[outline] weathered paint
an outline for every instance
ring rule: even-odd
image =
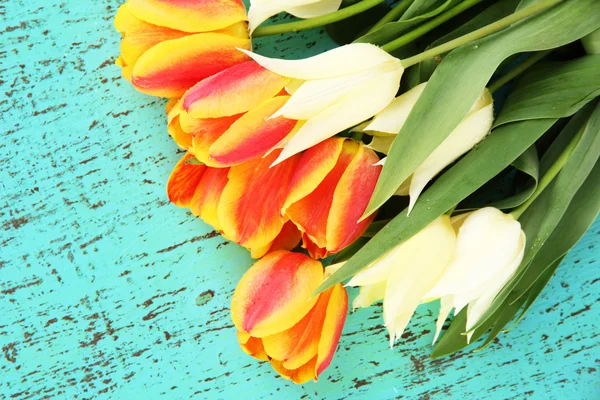
[[[420,307],[398,345],[390,351],[379,307],[357,311],[349,316],[335,359],[319,382],[297,387],[282,379],[266,364],[260,364],[240,351],[227,308],[235,285],[251,261],[246,250],[228,242],[188,213],[169,204],[164,190],[168,176],[180,153],[167,135],[164,102],[136,92],[119,75],[121,70],[113,64],[118,51],[119,35],[112,29],[112,18],[120,1],[16,0],[0,2],[0,125],[0,202],[0,398],[16,399],[67,398],[130,399],[183,398],[369,398],[464,399],[469,398],[600,399],[600,320],[598,246],[599,221],[566,260],[521,325],[480,354],[464,353],[434,361],[428,359],[434,327],[435,306]],[[320,30],[264,40],[254,47],[260,54],[296,57],[316,53],[333,46]]]

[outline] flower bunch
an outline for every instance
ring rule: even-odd
[[[268,363],[283,377],[299,384],[317,378],[330,365],[342,333],[348,310],[347,286],[361,288],[352,302],[354,308],[366,307],[383,300],[383,319],[393,345],[401,336],[419,304],[440,300],[433,353],[436,357],[462,349],[491,330],[485,347],[521,309],[527,311],[564,256],[594,219],[600,207],[600,194],[597,188],[600,152],[598,79],[582,86],[575,83],[600,67],[599,55],[577,55],[562,61],[547,61],[552,50],[582,38],[586,49],[593,54],[593,38],[600,26],[600,3],[593,0],[545,0],[497,12],[493,9],[482,11],[498,17],[485,27],[474,23],[455,31],[415,40],[478,2],[465,0],[449,9],[434,2],[401,2],[337,48],[300,60],[269,58],[252,51],[251,38],[306,29],[340,21],[382,4],[381,0],[365,0],[341,9],[340,0],[252,0],[248,14],[240,0],[129,0],[118,10],[114,25],[123,36],[118,63],[125,78],[140,92],[167,98],[167,132],[185,153],[175,166],[166,184],[169,201],[190,211],[228,239],[248,249],[256,262],[240,280],[232,298],[231,314],[242,351]],[[281,11],[306,19],[278,25],[258,26]],[[503,61],[526,51],[529,55],[506,68]],[[453,309],[454,321],[438,342],[438,336]],[[503,88],[505,100],[494,105],[494,95]],[[334,255],[334,264],[325,269],[320,260]],[[500,179],[511,182],[509,190],[497,190]],[[406,20],[417,21],[414,29],[406,33]],[[508,84],[523,73],[516,85]]]

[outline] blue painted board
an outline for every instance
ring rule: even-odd
[[[390,350],[379,307],[357,311],[348,318],[336,357],[319,382],[297,387],[278,377],[268,365],[256,362],[239,350],[227,307],[237,282],[252,261],[244,249],[227,241],[184,210],[170,205],[164,192],[167,178],[180,153],[165,131],[164,101],[137,93],[122,78],[113,62],[118,53],[119,35],[112,29],[112,18],[121,1],[33,0],[0,1],[0,399],[146,399],[229,398],[426,399],[596,399],[600,398],[600,318],[598,253],[600,225],[598,221],[573,251],[520,325],[480,354],[465,352],[435,361],[428,358],[434,328],[435,306],[421,306],[397,346]],[[319,30],[259,41],[255,50],[269,56],[300,57],[330,49],[334,44]]]

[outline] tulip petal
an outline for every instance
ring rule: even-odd
[[[324,322],[318,349],[318,357],[315,368],[315,376],[319,376],[330,364],[337,347],[344,325],[348,311],[348,296],[346,290],[340,283],[329,289],[331,293]]]
[[[193,136],[182,129],[180,122],[180,116],[176,115],[170,120],[167,126],[167,130],[169,134],[178,146],[188,151],[192,146]],[[194,154],[193,152],[190,153]]]
[[[440,300],[440,308],[438,316],[436,323],[436,330],[432,344],[435,344],[437,340],[445,322],[451,311],[453,307],[453,296],[442,296]]]
[[[143,53],[155,45],[166,40],[176,39],[188,35],[186,32],[167,28],[148,23],[134,16],[130,10],[130,3],[124,3],[118,10],[115,16],[114,24],[117,31],[124,35],[120,46],[122,59],[126,65],[133,65]]]
[[[281,231],[273,242],[264,247],[251,249],[251,258],[260,258],[269,252],[280,250],[291,250],[298,246],[301,239],[301,233],[292,221],[287,221],[284,225]]]
[[[487,105],[483,108],[469,114],[427,158],[413,173],[409,192],[410,196],[410,203],[408,209],[409,215],[420,194],[430,180],[446,167],[472,148],[484,138],[490,130],[493,122],[493,106],[491,96],[487,90],[488,95],[487,100]]]
[[[515,272],[521,263],[524,255],[525,245],[525,234],[521,231],[520,240],[520,250],[511,264],[500,270],[488,283],[482,296],[470,302],[467,309],[467,316],[466,329],[468,333],[479,321],[482,315],[484,314],[495,298],[505,285],[513,276]]]
[[[412,315],[423,298],[435,285],[454,255],[456,243],[456,236],[448,215],[443,215],[432,222],[421,231],[399,246],[399,250],[396,254],[396,262],[388,277],[384,302],[384,321],[390,332],[391,342],[400,337]],[[435,251],[431,251],[432,244],[435,244]]]
[[[314,358],[317,354],[321,333],[323,326],[331,293],[328,291],[321,294],[314,306],[306,316],[291,328],[285,331],[272,335],[264,337],[263,341],[267,354],[272,358],[283,361],[283,367],[290,370],[297,369]]]
[[[238,330],[246,331],[252,336],[261,338],[289,329],[297,323],[310,311],[317,301],[317,297],[312,296],[313,291],[319,286],[323,278],[323,269],[321,263],[313,260],[303,254],[284,251],[277,251],[268,254],[252,266],[241,279],[235,291],[232,299],[231,312],[233,321]]]
[[[344,145],[345,139],[341,138],[333,138],[322,142],[303,153],[300,158],[290,185],[289,193],[283,208],[282,209],[282,214],[286,213],[287,208],[292,204],[305,197],[315,190],[335,166]]]
[[[129,0],[130,11],[138,18],[153,24],[189,32],[201,32],[212,31],[224,28],[246,19],[246,10],[241,0]]]
[[[205,222],[220,231],[222,228],[218,215],[218,207],[222,192],[228,181],[228,169],[224,168],[207,168],[199,183],[190,204],[191,212],[195,215],[201,218]]]
[[[372,141],[366,146],[373,150],[384,154],[388,154],[391,147],[395,139],[395,136],[373,136]]]
[[[380,73],[350,91],[344,96],[315,117],[307,121],[302,127],[290,140],[283,150],[276,162],[277,163],[322,141],[373,116],[387,106],[393,99],[397,91],[403,71],[399,63],[393,65],[389,64],[380,67]],[[388,70],[393,67],[391,71]]]
[[[198,160],[211,167],[224,167],[220,163],[210,158],[209,151],[210,147],[222,136],[224,132],[228,130],[232,124],[245,114],[239,114],[227,117],[216,118],[194,119],[190,117],[184,110],[179,118],[183,129],[191,133],[192,137],[192,143],[190,152],[194,154]]]
[[[268,361],[268,357],[264,349],[261,339],[252,337],[248,334],[246,332],[238,331],[238,339],[240,346],[245,353],[259,360]]]
[[[212,144],[209,150],[209,156],[219,164],[229,166],[236,165],[261,155],[275,146],[289,135],[298,121],[282,117],[268,118],[286,102],[289,96],[279,96],[268,100],[248,112],[232,124],[230,128]]]
[[[169,178],[167,186],[167,194],[171,202],[179,207],[188,208],[190,205],[196,189],[206,170],[205,165],[200,165],[186,164],[187,160],[193,158],[193,155],[186,153],[175,166]]]
[[[486,207],[470,214],[464,221],[458,233],[456,251],[454,259],[447,268],[437,284],[424,298],[432,298],[453,295],[453,305],[457,314],[466,304],[486,293],[486,284],[493,281],[498,271],[510,266],[521,250],[521,236],[520,223],[509,214],[504,214],[499,210],[492,207]]]
[[[254,61],[248,61],[231,67],[201,81],[189,90],[183,98],[183,106],[190,115],[195,118],[211,118],[227,116],[242,113],[250,110],[278,94],[282,90],[289,80],[264,68]]]
[[[321,248],[327,248],[326,238],[328,218],[337,185],[345,171],[352,161],[356,153],[360,146],[357,142],[350,140],[345,140],[341,151],[335,166],[312,192],[298,201],[290,205],[287,209],[286,213],[289,217],[298,227],[301,231],[306,233],[312,242]]]
[[[363,287],[377,284],[382,282],[386,282],[393,268],[398,263],[397,252],[399,254],[401,245],[400,245],[387,253],[360,271],[348,282],[346,286],[354,287],[359,286]]]
[[[317,357],[315,357],[307,363],[295,370],[291,380],[296,384],[304,384],[312,379],[316,380],[315,374],[315,370],[317,361]]]
[[[372,122],[365,127],[364,131],[372,131],[388,133],[394,135],[398,134],[416,103],[426,86],[426,82],[412,88],[412,89],[397,97],[384,109],[376,115]]]
[[[155,45],[139,57],[133,69],[132,76],[132,84],[141,92],[156,96],[169,97],[178,97],[183,95],[186,90],[198,82],[231,66],[247,60],[245,55],[236,50],[236,48],[250,48],[250,40],[238,38],[220,33],[202,33],[185,36],[177,39],[163,41]]]
[[[314,80],[304,82],[294,93],[292,97],[274,116],[281,115],[291,118],[301,120],[312,118],[316,116],[328,107],[345,96],[349,91],[372,79],[379,73],[379,69],[371,69],[354,74],[324,79]]]
[[[328,14],[334,12],[338,10],[343,0],[323,0],[312,3],[304,4],[293,7],[287,7],[285,11],[299,18],[312,18]]]
[[[302,247],[306,249],[310,256],[314,259],[322,259],[327,257],[330,255],[326,248],[320,247],[312,241],[310,237],[306,233],[302,233]]]
[[[384,300],[387,282],[388,281],[384,280],[381,282],[360,287],[360,291],[358,296],[354,299],[352,304],[353,310],[359,308],[364,308],[369,306],[375,303]]]
[[[367,206],[376,184],[382,167],[374,165],[379,159],[373,151],[360,146],[357,153],[342,175],[336,187],[328,217],[326,236],[327,250],[332,253],[338,252],[349,245],[362,235],[376,215],[374,214],[358,223]]]
[[[380,65],[392,61],[396,63],[400,61],[375,45],[364,43],[355,43],[348,45],[344,45],[312,57],[300,60],[285,60],[265,57],[247,50],[242,50],[253,59],[266,68],[280,75],[292,78],[307,80],[330,78],[357,73]]]
[[[265,246],[274,240],[281,230],[285,221],[281,215],[280,211],[287,196],[288,188],[287,183],[291,180],[298,158],[291,159],[287,162],[271,168],[269,166],[279,153],[275,152],[264,158],[256,158],[240,165],[231,167],[228,176],[229,180],[223,192],[218,212],[225,236],[246,247],[252,248]]]
[[[261,24],[265,21],[272,16],[276,15],[284,11],[283,5],[278,2],[257,2],[253,1],[248,12],[249,32],[252,34],[255,29]]]

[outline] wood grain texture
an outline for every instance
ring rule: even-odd
[[[598,267],[600,221],[596,223],[570,255],[523,322],[508,335],[501,335],[491,347],[480,353],[463,353],[433,361],[428,358],[437,306],[420,306],[398,346],[390,351],[379,306],[350,314],[336,357],[319,382],[297,387],[277,377],[268,365],[260,364],[240,351],[227,308],[235,285],[251,261],[246,250],[228,242],[190,214],[169,204],[164,191],[169,172],[180,155],[165,130],[164,101],[136,93],[122,78],[114,63],[120,39],[112,27],[112,18],[120,2],[116,0],[0,0],[0,185],[1,189],[0,228],[0,399],[85,399],[291,398],[539,399],[600,399],[600,271]],[[298,57],[319,52],[334,46],[320,30],[259,41],[254,48],[265,55]]]

